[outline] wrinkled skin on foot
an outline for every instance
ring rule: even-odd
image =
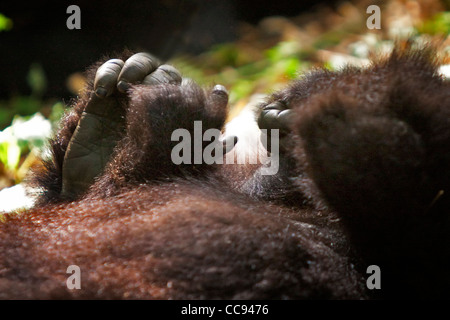
[[[137,53],[125,61],[118,59],[112,59],[107,61],[97,70],[94,83],[94,89],[80,119],[66,151],[63,164],[62,173],[63,178],[62,185],[62,196],[68,198],[74,198],[83,193],[93,184],[95,177],[99,176],[105,167],[117,143],[123,135],[125,123],[123,107],[118,96],[126,97],[127,91],[133,84],[153,85],[164,84],[181,84],[181,75],[176,69],[169,65],[163,65],[154,57],[147,53]]]
[[[281,101],[275,101],[263,106],[260,114],[258,118],[258,124],[261,129],[280,129],[281,133],[285,133],[289,131],[289,127],[292,116],[292,110],[290,110],[286,104]]]
[[[284,153],[288,147],[288,141],[289,140],[285,139],[287,135],[290,131],[290,126],[292,122],[293,112],[286,103],[280,100],[276,100],[272,102],[265,103],[260,107],[260,111],[257,122],[260,129],[262,129],[261,133],[262,137],[262,141],[267,142],[265,146],[268,151],[272,150],[271,143],[272,139],[270,138],[272,130],[279,130],[279,137],[280,151]]]

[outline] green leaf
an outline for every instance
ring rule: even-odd
[[[7,17],[0,13],[0,32],[3,31],[8,31],[12,29],[13,25],[13,23],[11,19]]]
[[[12,170],[15,170],[18,166],[20,159],[21,153],[21,149],[16,140],[15,142],[11,141],[8,146],[7,153],[7,160],[6,167]]]
[[[47,82],[44,70],[40,64],[35,63],[31,65],[29,72],[27,76],[27,80],[30,87],[31,87],[32,93],[34,95],[40,96],[41,95],[45,92],[47,86]]]
[[[299,54],[301,50],[301,48],[298,42],[290,41],[284,41],[286,42],[281,42],[276,45],[270,49],[266,50],[265,54],[269,60],[273,63],[278,61],[284,58],[288,58]]]
[[[8,136],[9,139],[4,141],[0,143],[0,159],[6,168],[13,171],[17,169],[20,159],[21,153],[21,149],[18,143],[18,140],[12,136]]]
[[[51,113],[49,117],[49,119],[54,125],[58,123],[63,115],[66,109],[65,105],[61,102],[58,102],[54,104],[51,109]]]
[[[419,32],[429,34],[435,35],[439,34],[446,35],[450,34],[450,12],[440,12],[431,19],[425,22],[418,28]]]
[[[14,111],[15,114],[22,115],[22,116],[31,115],[35,113],[40,109],[41,105],[41,101],[35,98],[31,97],[21,96],[16,96],[18,97],[13,97],[11,100],[11,107]]]

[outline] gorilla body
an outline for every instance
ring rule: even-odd
[[[170,76],[159,84],[128,78],[133,85],[124,85],[118,72],[133,66],[131,54],[122,56],[124,63],[105,63],[113,72],[112,80],[105,75],[94,83],[94,73],[101,64],[93,66],[88,87],[62,122],[61,128],[51,143],[53,157],[36,179],[44,191],[36,207],[19,215],[7,214],[0,226],[0,298],[223,299],[299,299],[448,298],[450,286],[449,196],[450,178],[450,85],[437,75],[432,51],[395,50],[388,59],[380,59],[366,69],[348,68],[338,72],[316,70],[296,80],[285,89],[274,93],[260,107],[258,123],[261,128],[280,128],[280,168],[276,175],[260,175],[264,165],[174,164],[170,157],[174,144],[170,134],[179,127],[193,132],[194,121],[202,121],[202,130],[224,127],[226,116],[227,94],[222,88],[202,89],[192,82],[180,80],[164,68],[153,66],[143,72],[159,80],[162,70]],[[381,269],[381,290],[368,290],[366,269],[375,264]],[[67,269],[69,265],[78,265],[81,271],[81,290],[67,289]],[[88,155],[100,151],[99,155],[89,158],[87,163],[101,163],[90,166],[83,162],[80,142],[88,145]],[[245,139],[238,135],[237,145],[231,152],[245,152],[241,145]],[[88,126],[99,119],[102,130],[90,132]],[[104,78],[107,86],[99,89]]]

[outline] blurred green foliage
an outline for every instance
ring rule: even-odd
[[[4,130],[0,132],[0,162],[3,168],[4,174],[11,181],[18,183],[25,177],[26,172],[36,159],[38,155],[43,148],[47,140],[50,136],[52,127],[50,121],[44,117],[39,112],[33,115],[25,117],[19,116],[15,116],[11,125]]]
[[[450,11],[446,11],[448,12],[441,12],[429,20],[424,22],[418,29],[419,32],[422,33],[433,35],[449,35],[450,33]]]
[[[60,118],[65,109],[64,103],[60,102],[44,101],[42,97],[47,88],[47,80],[43,68],[38,64],[32,64],[26,78],[28,84],[31,90],[30,96],[13,95],[9,100],[4,101],[0,101],[0,179],[3,175],[3,186],[0,182],[0,189],[10,183],[17,183],[22,181],[30,167],[33,165],[44,146],[50,135],[51,130]],[[45,110],[46,118],[40,113]]]
[[[309,67],[309,63],[302,59],[304,53],[297,42],[287,42],[280,42],[274,46],[268,49],[263,51],[261,55],[255,56],[251,49],[234,43],[229,43],[216,46],[196,59],[189,57],[177,57],[171,62],[184,74],[201,84],[206,85],[217,83],[224,85],[230,92],[230,105],[238,103],[241,99],[245,99],[256,93],[268,93],[276,89],[282,84],[296,77],[299,72]]]
[[[29,74],[28,72],[27,79],[28,85],[29,85],[32,91],[31,92],[31,96],[39,97],[43,96],[42,95],[45,91],[47,87],[47,81],[45,73],[41,65],[37,63],[35,63],[30,66]]]
[[[14,96],[9,101],[0,101],[0,129],[3,129],[10,124],[15,115],[29,115],[33,114],[39,110],[42,104],[41,100],[31,96]]]
[[[14,96],[6,101],[0,101],[0,131],[10,124],[15,115],[19,115],[24,116],[31,115],[41,110],[43,105],[42,96],[47,87],[47,82],[44,70],[40,64],[32,64],[26,78],[29,86],[31,90],[31,94],[28,96]]]
[[[11,30],[13,26],[13,22],[11,19],[0,13],[0,32],[2,31],[6,31]]]

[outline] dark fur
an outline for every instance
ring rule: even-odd
[[[349,68],[341,72],[315,71],[272,96],[269,101],[281,100],[295,111],[296,116],[287,139],[290,151],[284,155],[282,172],[277,177],[258,177],[258,172],[246,183],[253,184],[257,197],[233,188],[242,178],[235,166],[174,166],[170,161],[170,135],[177,127],[192,128],[194,120],[203,120],[203,129],[222,127],[226,114],[212,95],[191,84],[186,86],[134,87],[126,111],[126,132],[106,170],[83,199],[67,203],[59,199],[62,161],[67,145],[87,98],[82,98],[64,121],[62,129],[52,143],[54,158],[46,173],[39,177],[46,191],[41,206],[21,215],[7,215],[5,222],[0,224],[0,298],[252,298],[261,299],[296,298],[354,299],[375,297],[388,298],[448,298],[450,286],[449,206],[450,178],[450,85],[436,75],[436,67],[430,52],[405,52],[395,52],[389,60],[379,62],[365,70]],[[382,273],[382,289],[374,293],[367,290],[365,284],[367,265],[380,265]],[[67,266],[77,264],[82,270],[82,290],[66,289]],[[279,197],[280,190],[286,190],[286,198]],[[441,189],[445,195],[435,198]]]

